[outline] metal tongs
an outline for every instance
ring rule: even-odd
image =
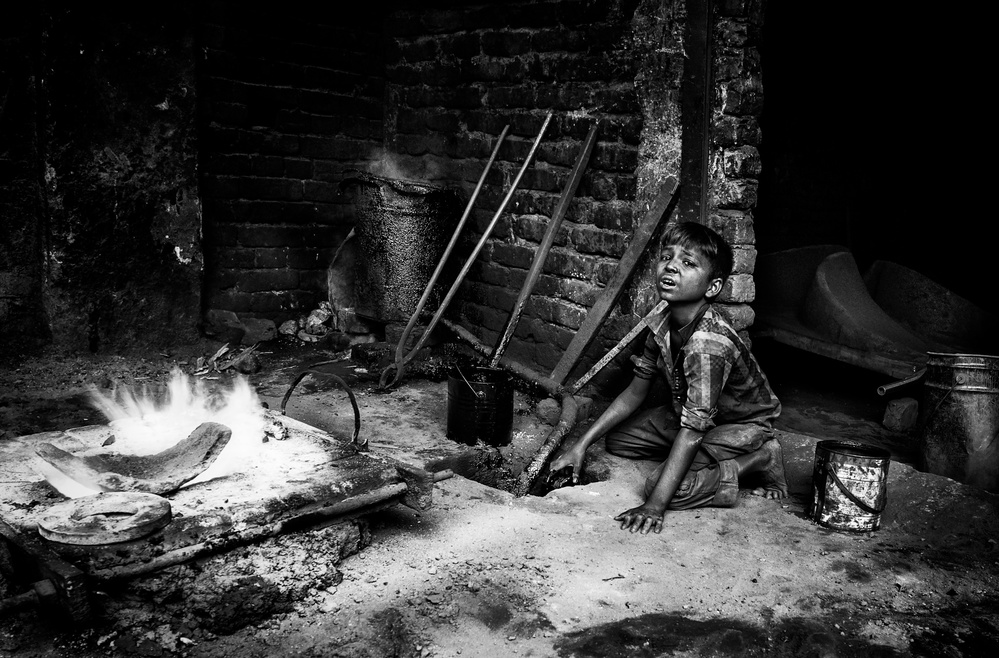
[[[437,281],[466,221],[502,143],[509,129],[509,125],[505,126],[498,139],[496,145],[448,245],[429,282],[397,345],[395,361],[383,370],[379,379],[379,387],[384,389],[395,385],[402,377],[406,367],[416,356],[430,334],[437,324],[490,235],[512,197],[529,165],[533,159],[552,117],[550,112],[546,117],[537,137],[529,153],[506,195],[470,256],[457,276],[446,296],[415,345],[409,353],[405,354],[405,346]],[[388,377],[394,369],[395,373],[390,382]]]

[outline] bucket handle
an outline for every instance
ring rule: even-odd
[[[827,463],[826,468],[827,473],[832,476],[834,482],[845,496],[858,507],[862,510],[870,514],[880,514],[884,509],[886,501],[881,505],[880,509],[876,509],[868,505],[852,493],[843,483],[838,476],[833,468]]]
[[[469,388],[475,395],[477,399],[481,399],[485,394],[481,391],[475,389],[467,379],[459,367],[456,365],[455,367],[457,371],[466,384]]]

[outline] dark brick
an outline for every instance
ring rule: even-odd
[[[545,297],[533,296],[529,303],[532,315],[545,321],[573,329],[578,329],[586,315],[586,310],[574,304],[562,300]]]
[[[256,247],[270,247],[279,248],[289,246],[289,229],[285,226],[275,226],[243,226],[239,228],[239,245],[245,248]]]
[[[231,269],[248,269],[254,267],[256,259],[256,250],[236,248],[221,250],[217,256],[216,263],[220,268]]]
[[[531,52],[534,33],[529,31],[515,31],[505,30],[503,31],[489,31],[481,34],[481,52],[485,55],[493,57],[513,57]]]
[[[757,203],[759,182],[754,179],[724,179],[716,182],[712,187],[712,200],[714,205],[721,209],[746,209],[754,207]]]
[[[546,233],[552,220],[548,217],[535,215],[517,217],[514,223],[514,232],[517,236],[526,240],[540,244]],[[564,221],[559,228],[555,236],[554,245],[565,246],[568,238],[568,228]]]
[[[762,170],[762,165],[759,151],[753,146],[743,146],[738,148],[725,150],[722,155],[722,169],[725,175],[730,178],[754,178],[759,176]]]
[[[709,215],[707,225],[718,233],[731,245],[754,245],[756,241],[752,214],[739,210],[716,210]]]
[[[475,282],[469,284],[469,290],[468,299],[478,303],[498,310],[503,312],[504,316],[508,315],[516,301],[517,293],[504,287],[496,286]]]
[[[240,196],[247,199],[275,200],[288,201],[301,201],[303,197],[303,181],[280,178],[252,177],[240,179]]]
[[[413,40],[397,40],[399,50],[398,53],[399,59],[409,62],[417,62],[434,60],[441,55],[440,43],[438,40],[430,38],[420,38]]]
[[[337,200],[338,196],[338,189],[336,185],[317,181],[311,181],[307,180],[303,181],[304,189],[303,196],[304,200],[311,201],[332,202]]]
[[[588,204],[587,223],[591,223],[598,228],[630,232],[634,225],[634,204],[628,200],[602,203]]]
[[[308,246],[304,248],[290,248],[286,250],[287,266],[299,270],[322,269],[325,277],[325,271],[329,264],[333,252],[333,248],[321,248],[314,246]]]
[[[527,246],[504,243],[496,243],[492,245],[491,255],[493,262],[503,265],[524,269],[528,269],[533,261],[535,249]]]
[[[547,273],[579,279],[588,280],[593,276],[596,260],[591,256],[585,256],[556,246],[550,252],[543,271]]]
[[[491,306],[475,303],[466,303],[463,307],[463,312],[466,318],[478,326],[496,332],[500,332],[504,329],[510,313],[505,313]]]
[[[592,159],[594,167],[605,171],[620,172],[634,172],[638,164],[638,148],[618,143],[600,143],[594,149]]]
[[[757,115],[761,112],[763,105],[763,89],[759,78],[738,78],[727,83],[722,83],[721,92],[723,96],[722,113],[736,116]]]
[[[570,231],[571,241],[580,253],[601,255],[619,258],[627,248],[628,236],[623,233],[614,232],[587,225],[577,225]]]
[[[540,276],[535,289],[536,294],[544,296],[558,298],[586,307],[591,307],[595,301],[600,289],[590,282],[576,279],[568,279],[547,275]]]
[[[283,268],[288,266],[288,253],[286,248],[262,248],[255,250],[254,267],[260,269],[264,269]]]
[[[442,86],[457,85],[462,79],[460,64],[449,62],[442,62],[438,61],[425,64],[420,69],[419,82],[423,84],[438,87]]]
[[[511,224],[513,220],[509,214],[505,213],[496,220],[494,211],[476,210],[473,215],[474,237],[476,241],[484,234],[490,224],[493,224],[493,229],[489,236],[493,239],[493,244],[501,244],[495,241],[510,239],[512,232]]]
[[[586,177],[586,192],[595,199],[601,201],[612,201],[616,199],[618,195],[618,182],[617,177],[594,173]]]
[[[296,290],[299,286],[299,273],[288,269],[271,269],[269,270],[250,270],[242,272],[239,277],[238,286],[241,291],[248,292],[259,292],[289,290]]]
[[[712,143],[717,146],[728,147],[747,145],[759,146],[762,137],[758,119],[754,117],[734,117],[726,115],[716,120],[712,131]]]

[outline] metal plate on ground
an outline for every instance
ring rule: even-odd
[[[52,506],[38,520],[38,533],[48,540],[65,544],[96,546],[118,543],[142,538],[166,526],[171,521],[171,507],[169,501],[158,495],[139,492],[106,492],[72,499]]]

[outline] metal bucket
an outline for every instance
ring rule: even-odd
[[[513,389],[511,375],[500,369],[480,367],[467,367],[454,369],[448,377],[447,437],[452,440],[471,445],[480,440],[492,446],[507,446],[512,440],[513,410]]]
[[[819,441],[816,447],[812,484],[813,492],[811,518],[820,525],[833,529],[854,532],[868,532],[878,529],[887,498],[887,481],[890,453],[886,450],[855,441]]]
[[[368,174],[358,174],[342,181],[339,187],[353,197],[357,218],[356,230],[360,255],[358,259],[355,289],[357,315],[383,322],[404,322],[410,319],[460,219],[461,199],[456,191],[441,187],[403,180],[383,178]],[[448,285],[454,274],[453,264],[441,277],[439,285]],[[429,301],[431,305],[438,304],[443,295],[435,289]]]
[[[999,493],[999,446],[996,439],[999,434],[999,357],[973,354],[953,354],[929,352],[919,417],[917,424],[920,440],[920,467],[924,471],[943,476],[995,493]]]

